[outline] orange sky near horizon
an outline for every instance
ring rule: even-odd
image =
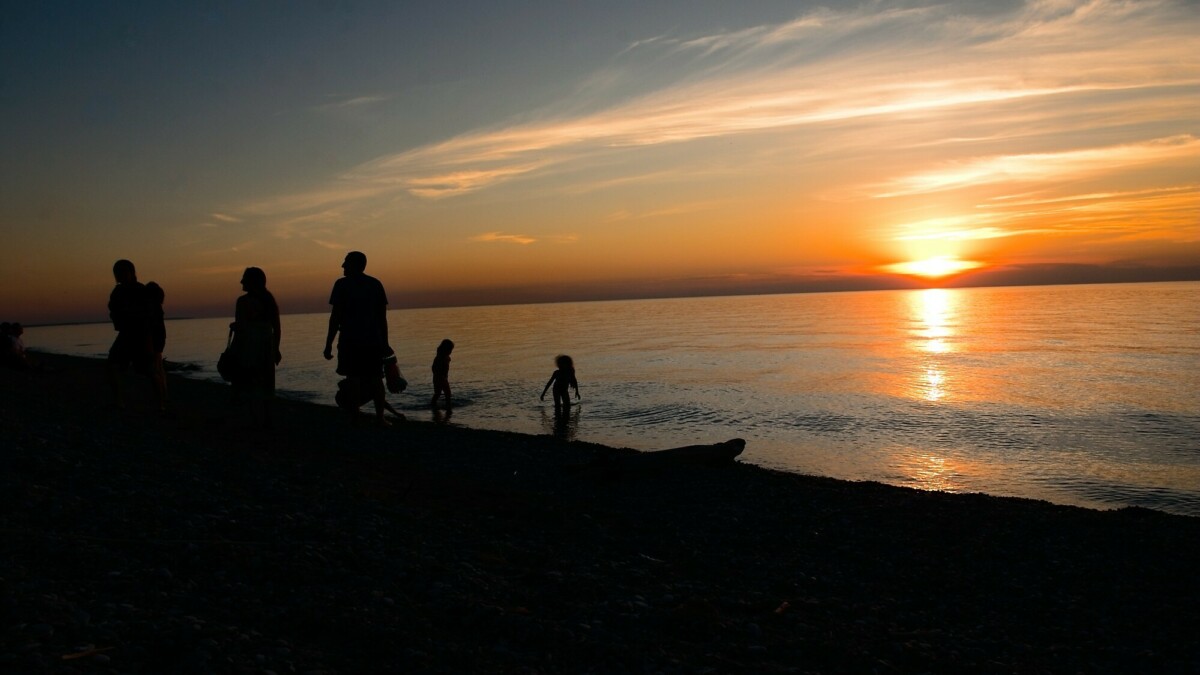
[[[0,108],[11,151],[2,159],[4,247],[0,257],[0,302],[6,319],[30,323],[104,319],[114,259],[133,259],[143,280],[163,284],[170,316],[229,315],[246,265],[262,267],[285,312],[322,311],[346,250],[363,250],[396,307],[612,297],[881,287],[1002,272],[1017,283],[1026,267],[1082,266],[1131,269],[1177,268],[1181,279],[1200,276],[1200,12],[1189,1],[976,3],[774,6],[737,14],[698,4],[695,16],[622,4],[547,11],[524,6],[481,39],[447,16],[408,17],[403,9],[346,11],[335,21],[306,7],[272,33],[258,8],[196,22],[176,8],[111,20],[135,37],[87,42],[47,63],[40,55],[98,17],[42,16],[33,8],[6,26],[5,105]],[[574,41],[528,43],[551,27]]]

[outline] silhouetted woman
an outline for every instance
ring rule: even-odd
[[[234,337],[234,351],[237,357],[237,370],[232,382],[236,398],[248,407],[254,424],[268,428],[272,427],[269,404],[274,395],[275,381],[275,366],[281,361],[280,346],[281,330],[278,306],[273,296],[266,288],[266,275],[259,267],[248,267],[244,272],[241,282],[245,294],[237,299],[235,310]]]

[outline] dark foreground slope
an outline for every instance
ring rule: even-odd
[[[280,401],[276,434],[238,432],[227,416],[227,389],[210,383],[172,379],[177,415],[168,419],[106,408],[101,363],[50,356],[55,374],[0,372],[0,671],[20,673],[744,672],[1120,673],[1200,671],[1197,635],[1200,561],[1200,520],[1140,510],[1098,512],[1024,500],[948,495],[776,473],[745,465],[609,470],[624,451],[551,439],[406,422],[388,430],[348,422],[331,409]]]

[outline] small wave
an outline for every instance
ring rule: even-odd
[[[820,434],[834,434],[851,433],[863,426],[863,420],[855,417],[833,413],[801,415],[791,419],[790,426],[797,429]]]
[[[670,425],[683,423],[696,424],[721,424],[726,422],[725,418],[715,411],[698,407],[682,405],[660,405],[642,408],[609,408],[591,415],[598,419],[621,422],[634,426]]]
[[[1084,498],[1088,501],[1114,508],[1135,506],[1149,508],[1179,515],[1200,516],[1200,492],[1155,486],[1143,486],[1113,483],[1074,478],[1047,482],[1050,486]]]

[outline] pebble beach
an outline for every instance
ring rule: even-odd
[[[705,673],[1200,673],[1200,519],[1136,508],[1098,511],[1020,499],[932,492],[778,472],[735,462],[719,466],[628,461],[657,447],[620,448],[408,420],[383,428],[328,407],[277,399],[274,430],[248,430],[225,385],[171,376],[172,413],[163,417],[149,408],[146,382],[129,379],[127,408],[95,403],[107,389],[103,361],[39,353],[44,372],[0,372],[0,671],[15,673]]]

